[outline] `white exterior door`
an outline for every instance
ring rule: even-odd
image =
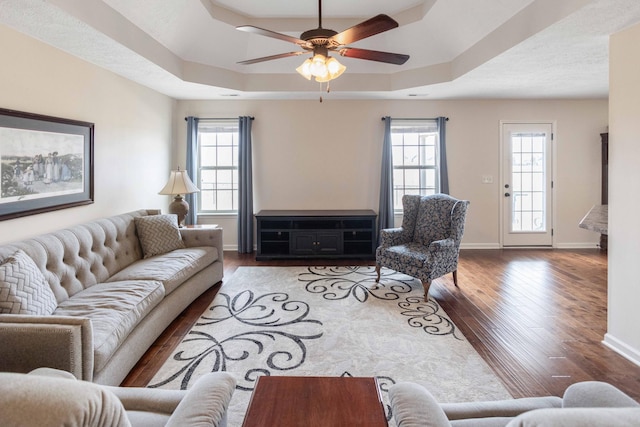
[[[552,206],[552,140],[552,123],[502,123],[502,151],[503,155],[502,182],[502,245],[506,247],[515,246],[552,246],[553,241]]]

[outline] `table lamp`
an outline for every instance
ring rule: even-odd
[[[199,190],[190,179],[186,171],[179,168],[176,170],[172,170],[168,181],[165,187],[157,194],[166,195],[175,195],[174,200],[169,206],[169,213],[177,215],[179,227],[183,227],[183,223],[189,211],[189,205],[182,197],[182,195],[200,191]]]

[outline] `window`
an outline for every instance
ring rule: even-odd
[[[406,120],[394,119],[391,124],[391,131],[394,189],[393,188],[394,208],[396,212],[402,212],[402,196],[406,194],[425,195],[440,193],[439,150],[439,136],[437,120]]]
[[[219,213],[237,213],[238,207],[238,148],[239,132],[237,120],[211,120],[201,119],[198,124],[198,179],[200,191],[198,198],[198,212],[202,214]]]

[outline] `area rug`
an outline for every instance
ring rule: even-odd
[[[240,267],[224,283],[210,306],[152,380],[149,387],[187,389],[198,377],[207,372],[225,371],[234,375],[238,382],[229,410],[229,427],[241,426],[256,379],[263,375],[377,377],[389,423],[394,426],[388,400],[388,390],[394,384],[404,381],[415,381],[426,385],[440,402],[467,401],[511,398],[508,392],[434,299],[424,302],[422,285],[419,280],[383,268],[380,283],[375,283],[374,267]]]

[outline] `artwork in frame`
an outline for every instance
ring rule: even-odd
[[[0,108],[0,220],[4,220],[93,203],[93,185],[94,123],[47,116]]]

